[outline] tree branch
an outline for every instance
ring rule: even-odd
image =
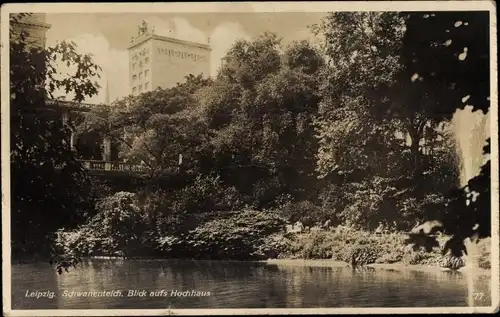
[[[426,118],[424,118],[419,121],[421,122],[418,122],[417,134],[420,135],[423,133],[423,130],[428,121],[428,119]]]

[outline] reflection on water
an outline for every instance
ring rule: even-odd
[[[90,309],[146,308],[150,309],[173,308],[295,308],[318,307],[403,307],[468,306],[467,277],[460,273],[442,272],[429,273],[410,271],[363,270],[354,272],[347,268],[267,265],[262,263],[202,261],[170,261],[92,260],[83,263],[68,273],[58,275],[49,264],[17,264],[12,266],[12,309]],[[474,301],[474,306],[490,306],[490,276],[477,276],[474,282],[474,290],[485,294]],[[123,297],[72,297],[62,296],[65,291],[122,291]],[[162,291],[169,294],[173,290],[203,292],[206,296],[150,296],[149,292]],[[57,295],[52,299],[44,297],[38,299],[26,296],[26,291],[52,291]],[[127,296],[129,290],[146,290],[148,296]]]

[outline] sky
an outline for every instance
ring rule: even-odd
[[[130,42],[131,37],[137,34],[137,27],[143,20],[147,22],[150,29],[154,27],[156,34],[203,43],[210,43],[212,48],[211,59],[211,75],[215,74],[222,58],[230,47],[239,39],[249,39],[266,31],[274,32],[283,39],[284,44],[297,40],[307,39],[314,41],[314,37],[310,31],[309,26],[319,22],[326,13],[306,12],[248,13],[160,13],[156,14],[144,13],[47,13],[46,22],[52,25],[47,34],[47,45],[51,46],[61,40],[72,41],[76,42],[79,53],[91,53],[95,62],[103,68],[99,83],[102,88],[99,94],[85,101],[92,103],[105,102],[105,87],[108,87],[110,101],[126,96],[129,92],[128,73],[128,58],[127,47]]]

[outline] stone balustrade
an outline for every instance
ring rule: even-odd
[[[95,160],[81,160],[83,166],[87,169],[91,171],[122,172],[135,172],[135,173],[148,171],[147,168],[143,166],[122,162],[101,161]]]

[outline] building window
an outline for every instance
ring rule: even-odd
[[[132,91],[134,95],[137,91],[137,87],[133,87]]]
[[[138,88],[138,92],[141,93],[142,91],[142,85],[139,85]]]
[[[144,72],[144,76],[147,77],[149,72],[149,70],[145,70]]]
[[[140,72],[138,77],[140,81],[142,78],[142,72]]]
[[[136,66],[136,63],[132,63],[132,70],[135,70]]]
[[[137,75],[133,75],[132,78],[133,81],[136,81],[137,79]]]
[[[147,57],[146,56],[145,61],[146,64],[149,63],[149,57]]]
[[[148,82],[144,84],[144,89],[147,90],[149,86],[149,83]]]

